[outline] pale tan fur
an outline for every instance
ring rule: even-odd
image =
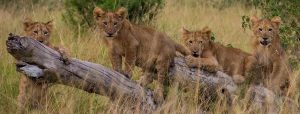
[[[107,44],[112,65],[113,69],[126,75],[130,78],[135,65],[143,69],[144,74],[141,78],[140,84],[144,86],[152,82],[155,75],[153,74],[157,73],[158,86],[155,90],[157,101],[160,102],[163,100],[163,84],[165,80],[169,68],[173,63],[173,61],[176,51],[178,51],[185,55],[189,54],[189,51],[182,46],[176,43],[172,40],[165,34],[157,31],[151,28],[135,25],[131,23],[127,20],[127,10],[124,8],[120,8],[114,12],[106,12],[100,8],[96,7],[93,12],[96,21],[104,38],[104,40]],[[122,70],[122,56],[125,60],[125,71]]]
[[[44,82],[38,82],[33,79],[30,79],[26,76],[22,74],[20,79],[19,86],[18,105],[19,105],[18,109],[18,113],[26,113],[24,112],[27,107],[30,109],[41,109],[45,107],[46,105],[47,94],[48,84]],[[33,22],[31,19],[27,18],[24,22],[24,29],[26,36],[27,36],[36,40],[58,51],[61,55],[62,60],[67,64],[70,62],[68,60],[69,54],[63,47],[53,47],[49,41],[53,26],[51,21],[45,23],[39,22]]]
[[[269,88],[275,92],[279,94],[285,94],[290,85],[290,78],[291,76],[290,71],[291,73],[289,66],[287,62],[287,58],[284,49],[281,47],[279,33],[279,28],[281,21],[280,17],[275,17],[270,20],[271,19],[258,19],[257,17],[253,16],[251,19],[252,26],[252,30],[254,34],[253,43],[253,56],[255,59],[254,66],[257,74],[256,75],[257,82],[262,83]]]
[[[231,75],[236,83],[242,83],[245,79],[244,75],[245,76],[247,69],[252,65],[247,61],[251,60],[250,55],[250,54],[243,51],[242,50],[231,47],[227,47],[219,43],[216,43],[211,40],[211,30],[207,27],[206,27],[201,30],[192,32],[187,30],[183,28],[182,32],[185,45],[185,46],[189,48],[191,52],[191,56],[187,56],[186,58],[187,64],[191,67],[197,67],[199,68],[204,67],[204,69],[211,71],[218,71],[216,70],[221,69],[227,74]]]

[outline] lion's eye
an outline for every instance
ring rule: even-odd
[[[44,31],[44,35],[48,35],[49,33],[46,31]]]
[[[190,40],[189,43],[193,43],[194,42]]]
[[[261,28],[259,28],[259,31],[263,31],[263,29]]]
[[[274,29],[271,28],[269,28],[269,32],[270,32]]]
[[[203,43],[203,41],[200,41],[200,43]]]
[[[106,27],[108,23],[107,22],[103,22],[103,23]]]
[[[33,31],[33,33],[38,34],[38,31],[34,30],[36,31]]]
[[[114,22],[114,26],[115,26],[119,23],[116,22]]]

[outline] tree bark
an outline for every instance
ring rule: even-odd
[[[47,81],[47,83],[56,83],[78,88],[90,93],[93,93],[109,97],[111,100],[120,99],[131,102],[137,106],[145,113],[155,111],[157,106],[153,99],[153,92],[142,87],[134,81],[127,78],[123,75],[115,71],[98,64],[80,60],[74,58],[70,60],[70,64],[66,66],[60,58],[60,54],[54,50],[33,39],[29,38],[10,34],[10,35],[6,43],[8,52],[19,61],[17,65],[17,71],[25,74],[34,80],[39,81]],[[231,94],[236,90],[237,86],[229,76],[219,71],[216,73],[210,73],[200,70],[189,68],[182,57],[175,57],[175,65],[171,68],[168,75],[171,83],[179,83],[184,86],[191,85],[196,85],[200,83],[206,85],[209,89],[216,90],[217,88],[221,88],[227,91]],[[131,104],[126,106],[132,106]]]
[[[106,96],[113,100],[120,97],[133,100],[140,103],[142,107],[140,108],[155,110],[156,106],[152,97],[153,95],[152,91],[145,89],[139,85],[134,81],[127,78],[123,75],[115,71],[98,64],[93,63],[76,59],[70,59],[70,64],[66,66],[60,58],[60,54],[54,50],[42,44],[37,41],[30,38],[19,36],[10,35],[6,43],[8,52],[19,61],[23,61],[17,64],[17,71],[25,74],[33,79],[37,81],[41,80],[45,80],[49,83],[56,83],[78,88],[91,93],[95,93],[101,95]],[[194,69],[190,70],[182,58],[178,57],[179,58],[175,58],[175,66],[171,69],[169,74],[170,78],[173,82],[178,82],[184,85],[184,84],[195,85],[200,82],[211,86],[207,87],[214,87],[218,84],[218,87],[222,87],[232,92],[236,89],[236,85],[235,85],[230,77],[225,74],[221,72],[213,73],[203,72],[203,71]]]

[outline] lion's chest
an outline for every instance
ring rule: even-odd
[[[258,63],[264,66],[268,66],[272,65],[272,59],[274,55],[275,57],[274,53],[271,52],[273,52],[272,49],[263,47],[258,49],[257,48],[256,55],[256,56]]]
[[[132,43],[117,41],[119,42],[116,41],[112,42],[111,43],[111,48],[114,54],[121,55],[124,60],[135,59],[135,62],[136,66],[141,67],[145,66],[145,64],[149,64],[152,62],[148,59],[152,57],[153,50],[151,46],[148,46],[148,44],[143,44],[139,42],[135,43],[130,42]],[[130,58],[125,58],[128,57]]]
[[[271,60],[270,57],[272,56],[266,53],[262,53],[264,54],[258,54],[257,57],[258,63],[263,66],[270,66],[271,64]]]
[[[273,52],[267,49],[262,49],[261,51],[256,54],[257,64],[260,69],[264,74],[265,75],[267,75],[271,73],[273,69],[273,64],[274,60],[271,58],[274,58],[274,56],[277,56],[272,53],[270,52]]]

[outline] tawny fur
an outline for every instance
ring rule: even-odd
[[[155,90],[157,101],[160,102],[163,100],[163,84],[169,68],[173,61],[176,51],[178,51],[186,56],[190,52],[182,46],[176,43],[172,40],[165,34],[157,31],[151,28],[135,25],[131,23],[127,20],[127,12],[125,8],[120,8],[114,12],[106,12],[100,8],[96,7],[93,12],[94,16],[102,34],[107,45],[109,50],[109,54],[111,61],[113,69],[126,75],[130,77],[135,66],[141,67],[144,73],[140,81],[141,85],[145,86],[153,81],[153,77],[156,72],[157,74],[158,86]],[[122,70],[122,56],[125,60],[125,71]]]
[[[191,67],[194,67],[203,68],[209,71],[213,72],[218,70],[221,69],[226,73],[232,76],[233,76],[234,81],[237,83],[242,83],[245,79],[245,74],[247,70],[251,67],[251,64],[247,61],[250,61],[250,54],[239,49],[234,48],[225,46],[219,43],[214,43],[216,42],[211,41],[211,30],[207,27],[206,27],[201,30],[192,32],[187,30],[183,28],[182,32],[185,45],[185,46],[189,48],[191,52],[191,55],[186,57],[187,64]]]
[[[279,33],[279,28],[281,21],[280,17],[275,17],[270,20],[271,19],[258,19],[257,17],[253,16],[251,19],[252,26],[252,30],[254,34],[253,43],[253,56],[255,59],[254,66],[256,74],[256,82],[262,83],[270,89],[274,91],[275,93],[280,94],[282,95],[286,93],[288,88],[289,88],[290,84],[291,73],[290,68],[287,62],[287,58],[284,49],[281,47]]]
[[[33,80],[22,74],[20,79],[19,86],[18,105],[19,105],[18,112],[19,113],[26,113],[24,112],[27,107],[29,107],[29,109],[39,109],[44,108],[46,104],[48,84],[43,82],[37,82]],[[67,65],[69,61],[68,62],[69,55],[68,51],[62,47],[53,47],[49,41],[53,26],[51,21],[45,23],[39,22],[33,22],[31,19],[27,18],[24,22],[24,29],[26,36],[28,36],[56,50],[61,54],[63,62],[64,61]]]

